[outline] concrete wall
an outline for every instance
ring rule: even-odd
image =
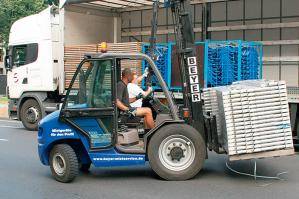
[[[118,36],[118,41],[120,40],[120,18],[115,14],[102,10],[98,10],[90,8],[86,8],[70,6],[65,10],[65,45],[93,44],[103,42],[103,41],[110,42],[114,42],[115,38],[114,33],[115,26],[114,23],[119,22],[116,27],[119,27],[116,31]]]

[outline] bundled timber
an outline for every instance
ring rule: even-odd
[[[127,42],[123,43],[108,43],[108,52],[119,53],[133,53],[142,52],[142,43],[138,42]],[[122,61],[121,62],[121,67],[122,69],[126,68],[130,68],[132,70],[136,72],[140,75],[141,73],[141,62],[143,61],[137,60],[124,60]],[[98,47],[100,50],[100,45]]]
[[[92,44],[90,45],[78,45],[66,46],[64,50],[64,54],[65,82],[65,87],[68,88],[70,83],[79,63],[81,62],[84,57],[85,54],[92,53],[99,53],[101,48],[101,44]],[[129,42],[125,43],[108,43],[108,52],[120,53],[133,52],[142,52],[142,43],[138,42]],[[141,74],[141,65],[142,65],[141,61],[135,60],[123,60],[121,63],[122,70],[124,68],[131,68],[132,70],[137,72],[137,74]]]
[[[68,88],[70,83],[77,68],[79,63],[81,62],[84,57],[85,54],[92,53],[97,53],[98,51],[98,45],[94,44],[95,45],[80,45],[70,46],[66,46],[64,50],[64,61],[65,81],[65,88]]]

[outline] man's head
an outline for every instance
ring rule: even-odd
[[[132,83],[136,83],[138,78],[138,76],[136,72],[134,72],[136,71],[132,72],[133,80],[132,78]]]
[[[129,69],[127,68],[123,70],[122,73],[122,79],[123,81],[127,81],[127,83],[133,82],[132,81],[134,77],[132,71]]]

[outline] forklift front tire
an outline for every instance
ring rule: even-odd
[[[172,124],[161,128],[153,135],[149,143],[148,148],[148,156],[151,167],[157,175],[166,180],[175,181],[187,180],[193,178],[202,168],[205,160],[206,154],[206,150],[205,143],[200,133],[196,131],[193,127],[185,124]]]
[[[66,144],[59,144],[54,146],[50,153],[50,166],[52,174],[56,180],[60,182],[67,183],[72,181],[75,179],[79,172],[79,166],[78,159],[75,152],[72,148],[72,147]]]

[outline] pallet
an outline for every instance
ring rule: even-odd
[[[235,155],[229,156],[229,161],[245,160],[252,159],[259,159],[273,157],[290,156],[295,154],[295,152],[293,148],[292,149],[278,150],[274,151],[270,151],[254,153],[249,154]]]

